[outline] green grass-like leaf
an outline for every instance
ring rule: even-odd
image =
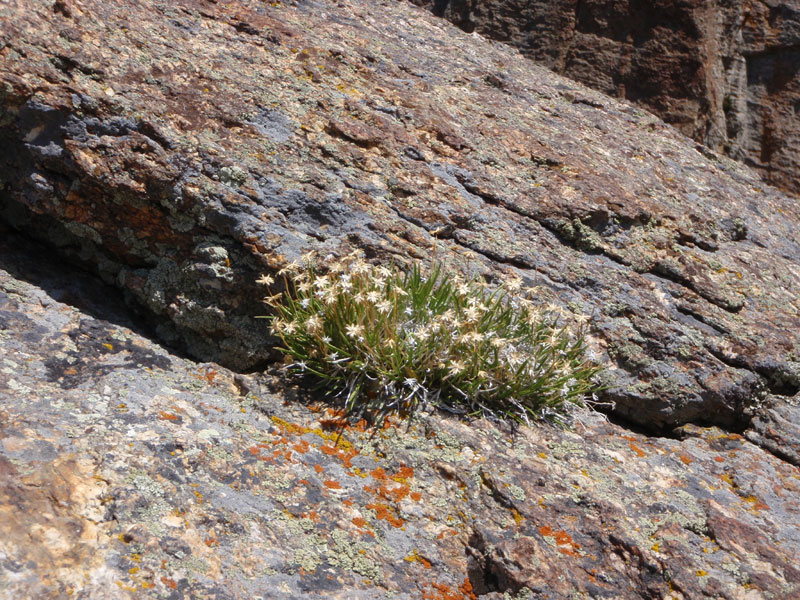
[[[583,328],[586,317],[576,317],[554,305],[538,306],[530,297],[533,291],[522,292],[518,281],[491,290],[481,282],[447,275],[439,265],[426,270],[418,264],[405,273],[395,268],[373,267],[354,255],[331,265],[324,274],[318,273],[308,257],[306,266],[291,265],[284,269],[288,292],[265,300],[274,307],[271,331],[281,338],[290,371],[313,376],[328,390],[345,398],[346,409],[382,415],[393,410],[407,414],[426,402],[461,413],[509,417],[528,422],[530,418],[560,413],[571,403],[578,403],[598,388],[593,381],[600,368],[587,359]]]

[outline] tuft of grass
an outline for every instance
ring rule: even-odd
[[[598,387],[593,382],[600,368],[587,359],[584,332],[586,317],[575,316],[554,305],[540,306],[532,299],[533,289],[522,290],[519,279],[493,289],[482,282],[447,273],[438,265],[427,268],[417,264],[407,271],[368,264],[358,254],[331,263],[323,273],[315,267],[312,255],[305,255],[303,266],[293,263],[282,270],[288,291],[265,299],[274,309],[270,328],[281,339],[289,371],[312,376],[331,393],[344,398],[346,410],[382,416],[394,410],[406,414],[426,404],[466,414],[511,418],[522,421],[561,414],[569,404],[579,404]],[[272,279],[265,276],[259,281],[270,285]]]

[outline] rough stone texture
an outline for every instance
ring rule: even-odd
[[[549,598],[788,598],[800,595],[797,430],[800,243],[798,206],[741,165],[692,144],[654,117],[520,60],[514,50],[468,35],[408,3],[207,1],[10,0],[0,10],[0,598],[384,598],[446,600]],[[609,366],[607,401],[615,403],[613,420],[643,424],[650,436],[580,410],[567,431],[544,425],[514,433],[487,422],[466,422],[433,413],[377,431],[351,423],[283,383],[274,370],[247,376],[275,358],[258,301],[267,291],[253,282],[310,249],[338,254],[361,247],[372,261],[434,259],[493,280],[519,275],[549,300],[592,315],[592,346]],[[78,273],[56,254],[88,270]]]
[[[567,76],[606,93],[628,99],[654,112],[688,136],[757,168],[766,181],[799,195],[800,191],[800,2],[793,0],[412,0],[457,24],[461,28],[512,44],[523,54]]]
[[[327,407],[301,403],[293,390],[283,390],[272,376],[243,376],[211,363],[197,363],[175,356],[130,328],[137,327],[114,292],[4,231],[0,243],[0,598],[319,599],[476,600],[590,598],[664,598],[785,599],[800,595],[800,501],[800,470],[739,436],[715,428],[683,427],[678,438],[648,437],[612,424],[596,413],[577,411],[571,432],[545,425],[513,433],[484,421],[469,423],[432,413],[373,432],[356,423],[341,430],[342,420]]]
[[[15,227],[46,241],[125,291],[165,341],[195,357],[251,370],[273,358],[265,323],[251,318],[262,311],[256,273],[271,271],[309,249],[340,254],[360,246],[372,260],[436,259],[493,279],[516,274],[540,290],[543,298],[592,315],[595,349],[610,361],[608,400],[619,415],[650,428],[671,427],[691,420],[743,428],[767,392],[789,397],[799,390],[800,227],[795,201],[763,186],[749,169],[694,145],[652,116],[520,60],[512,49],[468,35],[408,4],[382,4],[379,16],[368,2],[306,3],[293,7],[256,1],[165,3],[149,0],[123,6],[97,0],[59,2],[19,0],[1,6],[0,99],[0,214]]]

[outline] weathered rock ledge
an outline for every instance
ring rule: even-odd
[[[152,0],[124,8],[97,0],[3,4],[0,111],[0,216],[93,268],[150,315],[162,338],[203,360],[213,360],[240,370],[263,366],[272,356],[265,325],[251,318],[261,311],[255,277],[310,249],[338,254],[360,246],[375,260],[435,258],[493,279],[514,273],[541,290],[542,297],[592,315],[597,348],[614,366],[608,397],[619,415],[653,429],[699,420],[741,429],[768,393],[789,397],[800,389],[799,335],[800,243],[796,202],[763,185],[748,169],[693,145],[651,116],[519,60],[515,51],[465,34],[410,5],[382,4],[379,17],[368,3],[270,5],[255,1],[214,3],[197,0],[165,4]]]
[[[434,413],[375,432],[357,425],[340,431],[340,419],[323,406],[306,406],[276,378],[241,376],[213,363],[197,363],[174,355],[133,331],[129,314],[114,293],[6,233],[0,245],[0,598],[313,599],[476,600],[590,598],[790,598],[800,593],[800,573],[795,560],[800,550],[800,470],[737,435],[716,428],[684,427],[680,439],[644,436],[611,424],[597,413],[577,412],[572,432],[544,425],[512,433],[484,421],[468,423]]]

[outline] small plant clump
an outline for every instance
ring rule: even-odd
[[[281,339],[290,371],[313,376],[331,392],[344,398],[346,409],[381,416],[392,410],[406,414],[427,403],[456,412],[493,417],[511,417],[523,421],[561,413],[571,403],[580,403],[597,388],[593,381],[600,368],[587,359],[583,328],[587,317],[566,318],[571,314],[554,305],[538,306],[531,298],[533,289],[522,290],[519,279],[493,289],[481,281],[446,274],[441,266],[426,268],[416,265],[406,272],[384,266],[371,266],[356,254],[328,265],[324,273],[317,270],[311,254],[305,256],[303,265],[292,263],[279,273],[286,277],[287,291],[264,299],[276,310],[271,322],[272,332]],[[265,275],[260,281],[268,285],[273,280]]]

